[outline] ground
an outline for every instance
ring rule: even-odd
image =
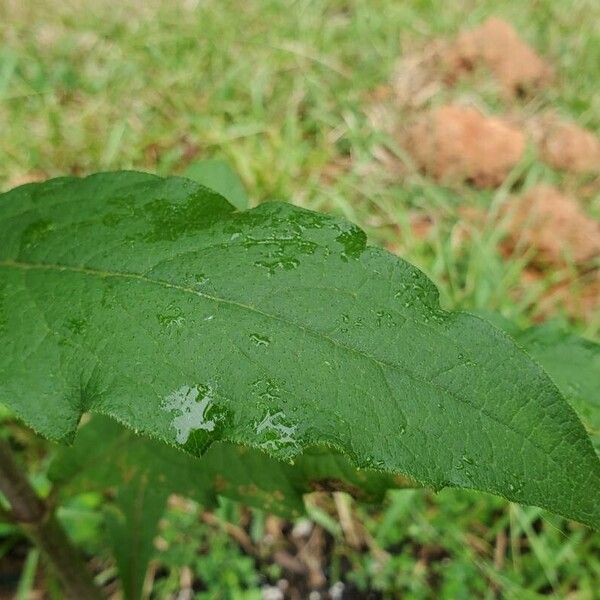
[[[367,230],[371,243],[382,245],[422,268],[438,285],[445,308],[497,310],[523,326],[554,317],[592,340],[600,337],[598,260],[600,201],[600,97],[597,93],[600,75],[600,5],[593,0],[519,2],[515,0],[440,2],[420,0],[258,2],[125,0],[117,4],[104,0],[0,0],[0,191],[34,179],[130,167],[164,174],[181,173],[194,159],[224,157],[240,175],[254,204],[275,199],[345,216]],[[345,495],[318,494],[309,503],[309,520],[293,524],[227,502],[213,514],[175,498],[165,519],[150,583],[155,597],[191,597],[191,590],[204,590],[206,598],[306,597],[311,590],[331,598],[536,598],[543,596],[592,600],[600,587],[600,538],[586,529],[533,508],[524,508],[479,494],[446,490],[439,493],[396,492],[378,509],[356,505]],[[99,570],[110,580],[112,566],[98,557]]]

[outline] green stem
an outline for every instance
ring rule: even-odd
[[[102,598],[100,591],[94,584],[84,562],[50,509],[33,489],[24,473],[15,460],[9,445],[4,440],[0,440],[0,490],[9,502],[11,509],[10,519],[19,524],[24,531],[41,550],[55,570],[64,588],[66,598],[70,600],[98,600]]]

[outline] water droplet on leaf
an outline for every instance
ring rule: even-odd
[[[170,304],[166,309],[165,312],[157,314],[157,318],[160,324],[164,327],[171,327],[175,326],[179,327],[185,322],[185,318],[181,309],[174,304]]]
[[[216,420],[208,418],[209,409],[213,400],[213,392],[211,387],[203,385],[192,386],[184,385],[167,396],[161,405],[164,409],[178,414],[171,422],[176,431],[176,441],[180,444],[186,444],[191,432],[197,430],[204,430],[211,433],[215,428]]]
[[[249,336],[251,340],[256,346],[267,346],[269,345],[271,341],[269,337],[267,336],[256,333],[253,333]]]

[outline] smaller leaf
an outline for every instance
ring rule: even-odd
[[[490,311],[477,311],[477,314],[509,334],[531,356],[540,364],[556,385],[583,422],[591,438],[596,451],[600,454],[600,344],[568,332],[560,322],[549,322],[523,329],[501,315]]]
[[[118,565],[124,597],[128,600],[137,600],[141,598],[148,564],[154,552],[154,542],[159,520],[163,515],[169,489],[157,484],[150,472],[146,471],[135,475],[131,480],[121,482],[117,490],[115,501],[106,506],[106,523],[111,546]]]
[[[184,171],[183,176],[193,180],[200,184],[217,192],[227,199],[231,204],[239,210],[244,210],[248,208],[249,203],[246,191],[240,178],[227,162],[219,159],[205,159],[192,164]]]
[[[363,502],[377,502],[382,500],[387,490],[393,488],[413,487],[413,483],[404,478],[368,470],[356,470],[345,456],[324,448],[312,448],[298,457],[293,465],[276,460],[261,451],[228,443],[214,443],[201,458],[189,455],[155,440],[137,436],[109,418],[96,415],[80,430],[73,446],[60,449],[51,466],[49,476],[66,493],[113,488],[121,488],[129,482],[146,477],[149,485],[191,498],[206,506],[215,506],[220,495],[286,516],[296,516],[304,511],[303,494],[313,491],[346,491]]]
[[[554,381],[565,397],[578,414],[586,427],[596,450],[600,455],[600,345],[589,340],[570,334],[557,325],[550,323],[543,326],[532,327],[513,336],[533,358],[537,360]]]
[[[289,517],[298,515],[304,510],[303,497],[304,492],[344,490],[365,501],[380,501],[388,489],[408,486],[412,483],[402,478],[370,471],[357,471],[345,457],[324,449],[313,449],[300,456],[294,465],[277,461],[260,451],[225,443],[214,443],[200,459],[157,441],[137,436],[109,418],[97,415],[81,428],[73,446],[60,449],[51,466],[49,475],[62,493],[70,494],[112,488],[115,498],[106,508],[106,520],[111,546],[116,558],[125,598],[135,600],[141,597],[147,567],[154,550],[153,540],[168,497],[172,493],[184,495],[206,506],[215,506],[220,495]]]

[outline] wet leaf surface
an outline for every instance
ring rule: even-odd
[[[72,440],[83,412],[107,414],[135,431],[199,455],[218,440],[262,450],[278,460],[291,460],[307,448],[325,445],[348,456],[355,466],[404,475],[431,487],[455,486],[483,490],[523,503],[538,505],[594,526],[600,525],[600,463],[580,421],[546,373],[505,334],[474,315],[441,311],[436,288],[418,269],[384,251],[366,246],[365,233],[347,222],[278,202],[239,213],[222,197],[188,180],[122,172],[77,179],[64,178],[22,187],[0,196],[0,399],[39,433],[57,440]]]

